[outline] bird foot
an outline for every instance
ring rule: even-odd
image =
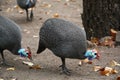
[[[33,14],[30,15],[30,19],[32,22],[33,18]]]
[[[69,69],[68,69],[63,65],[62,65],[58,67],[62,67],[62,72],[68,76],[72,75],[71,74]]]

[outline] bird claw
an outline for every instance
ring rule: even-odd
[[[70,70],[65,67],[66,66],[61,65],[58,67],[62,67],[62,72],[68,76],[70,76],[71,75]]]
[[[67,69],[63,69],[65,70],[62,70],[64,74],[66,74],[68,76],[72,75],[71,74],[69,70]]]

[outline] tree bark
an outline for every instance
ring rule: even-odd
[[[91,37],[95,37],[99,39],[100,38],[105,36],[109,36],[110,34],[110,29],[120,30],[120,0],[83,0],[83,13],[82,15],[83,25],[86,31],[88,41],[89,39],[90,41]]]

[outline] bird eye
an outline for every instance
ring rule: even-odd
[[[94,54],[97,55],[97,53]]]

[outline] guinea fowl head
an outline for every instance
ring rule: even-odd
[[[94,49],[90,50],[87,50],[85,54],[85,55],[89,60],[98,59],[99,61],[100,55],[98,51],[99,50]]]
[[[30,59],[31,61],[32,59],[31,51],[30,47],[27,47],[27,49],[22,48],[21,50],[20,48],[18,52],[21,57],[26,57]]]

